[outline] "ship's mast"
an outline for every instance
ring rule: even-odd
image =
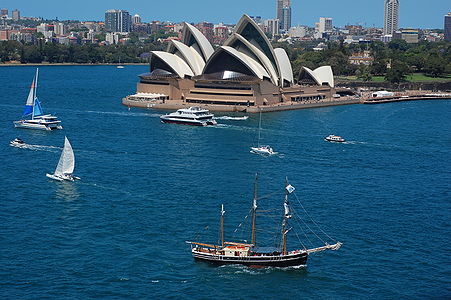
[[[221,247],[224,247],[224,216],[225,212],[222,204],[221,208],[220,225],[220,239]]]
[[[258,185],[258,175],[257,173],[255,177],[254,190],[254,195],[252,209],[252,229],[251,242],[254,246],[255,248],[256,244],[256,215],[257,205]]]
[[[282,254],[286,254],[287,252],[287,240],[286,236],[289,230],[289,228],[287,231],[288,219],[291,218],[290,212],[288,197],[289,194],[288,185],[289,187],[288,180],[286,177],[285,191],[284,208],[284,214],[282,222],[282,228],[281,232],[282,236],[282,245],[281,250]]]

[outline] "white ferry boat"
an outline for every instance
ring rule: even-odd
[[[332,142],[337,142],[341,143],[346,141],[345,139],[340,136],[332,135],[328,135],[330,136],[324,137],[325,141]]]
[[[206,109],[203,109],[199,107],[190,107],[187,109],[180,109],[175,112],[165,115],[160,116],[161,122],[166,123],[172,123],[189,125],[200,126],[216,125],[217,123],[213,118],[215,116]]]

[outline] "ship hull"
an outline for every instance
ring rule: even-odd
[[[196,261],[201,261],[220,266],[220,265],[237,264],[244,265],[250,267],[292,267],[303,266],[307,265],[308,253],[303,252],[301,253],[281,256],[258,256],[236,257],[231,257],[193,252],[193,256]]]

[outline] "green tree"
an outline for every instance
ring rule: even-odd
[[[375,59],[372,64],[370,68],[370,70],[371,74],[376,75],[384,75],[387,71],[387,64],[385,60],[383,59]]]
[[[406,80],[406,77],[409,73],[409,68],[407,64],[401,61],[394,61],[392,64],[385,77],[385,81],[386,80],[391,83],[398,83],[402,82]]]
[[[446,69],[446,64],[447,62],[442,57],[435,53],[433,53],[428,56],[425,61],[424,70],[425,73],[433,77],[438,77],[442,76]]]

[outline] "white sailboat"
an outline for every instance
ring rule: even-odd
[[[260,145],[261,133],[260,134],[261,128],[261,109],[260,112],[259,121],[258,140],[257,147],[251,147],[251,148],[250,152],[253,153],[262,155],[266,156],[270,156],[276,154],[278,154],[268,145]]]
[[[38,74],[39,70],[36,68],[36,74],[32,82],[30,90],[23,113],[23,118],[31,115],[31,119],[24,119],[17,121],[12,122],[16,128],[36,129],[43,130],[49,130],[62,129],[62,126],[60,125],[61,121],[57,119],[58,118],[49,114],[45,115],[42,109],[41,104],[37,96]]]
[[[54,174],[46,174],[46,176],[52,179],[60,181],[66,180],[70,181],[79,180],[80,178],[73,175],[75,164],[75,159],[73,150],[69,140],[65,137],[64,147]]]

